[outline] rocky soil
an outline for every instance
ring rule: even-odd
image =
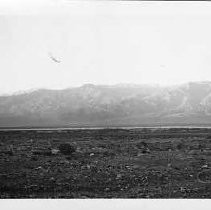
[[[3,198],[211,198],[211,129],[201,128],[173,128],[165,129],[157,128],[151,129],[145,128],[143,129],[132,129],[66,130],[31,130],[9,131],[0,131],[0,197]]]

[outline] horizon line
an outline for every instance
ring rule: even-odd
[[[41,90],[58,91],[60,91],[70,89],[74,89],[81,88],[85,86],[93,86],[98,87],[96,86],[103,87],[112,87],[123,86],[127,87],[138,86],[146,86],[166,88],[170,87],[181,86],[193,83],[211,83],[211,80],[200,80],[196,81],[189,81],[180,83],[170,84],[151,83],[123,83],[106,84],[100,83],[102,84],[88,83],[84,83],[80,85],[71,86],[62,88],[58,88],[42,87],[33,88],[25,89],[14,91],[2,93],[0,93],[0,97],[3,96],[21,95],[22,94],[30,93]]]

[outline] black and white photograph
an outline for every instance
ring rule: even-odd
[[[158,199],[204,199],[211,199],[211,3],[207,1],[188,2],[180,1],[106,1],[30,0],[1,0],[0,5],[0,197],[1,203],[8,199],[49,199],[82,200],[101,199],[105,200],[105,204],[93,205],[86,210],[105,209],[118,209],[117,204],[110,208],[105,205],[111,199],[121,199],[120,206],[135,209],[135,203],[125,203],[126,199],[141,201]],[[163,210],[183,208],[196,210],[197,205],[187,208],[177,202],[159,208]],[[139,209],[150,210],[147,203],[142,203]],[[25,209],[43,209],[38,206],[33,208],[33,201]],[[52,203],[46,208],[55,209]],[[208,209],[208,205],[204,205],[201,209]],[[152,201],[153,209],[158,206]],[[0,208],[6,206],[0,203]]]

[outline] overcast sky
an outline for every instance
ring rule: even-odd
[[[54,0],[33,1],[19,0],[0,0],[0,7],[0,93],[6,93],[43,87],[48,88],[63,88],[77,86],[87,83],[100,84],[135,83],[155,83],[166,85],[202,80],[211,80],[211,21],[210,4],[205,2],[189,3],[141,2],[112,2],[108,1],[84,2],[78,2]],[[55,62],[52,57],[61,62]]]

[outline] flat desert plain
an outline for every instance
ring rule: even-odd
[[[4,130],[0,131],[0,197],[3,198],[211,198],[211,128],[185,128],[157,128],[103,129],[74,129],[24,130]]]

